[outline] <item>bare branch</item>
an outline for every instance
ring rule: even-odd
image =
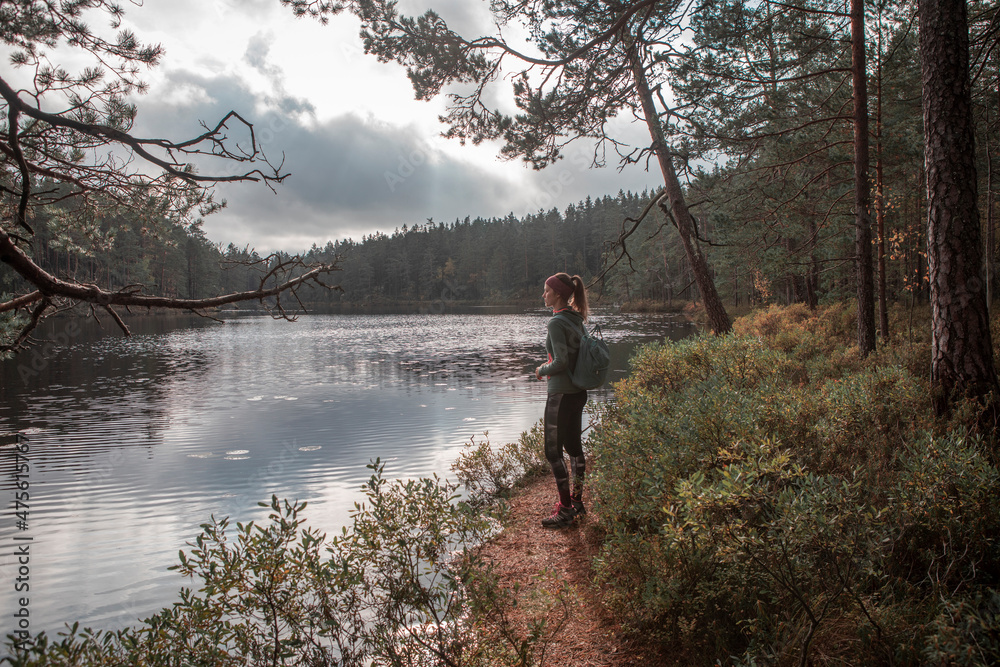
[[[295,319],[284,307],[281,294],[289,291],[301,307],[297,289],[308,283],[335,290],[320,278],[340,268],[335,264],[308,264],[298,258],[271,258],[257,289],[201,299],[181,299],[148,293],[143,286],[103,287],[52,273],[28,254],[34,226],[47,225],[59,241],[59,250],[77,258],[88,250],[110,246],[119,232],[134,232],[169,249],[171,234],[189,232],[194,214],[204,216],[224,205],[214,201],[211,185],[226,182],[258,181],[272,189],[289,175],[265,156],[252,123],[233,110],[191,139],[140,138],[130,133],[137,112],[129,97],[146,86],[139,78],[140,65],[155,66],[163,50],[158,45],[143,45],[130,34],[123,33],[113,42],[94,34],[80,16],[81,7],[110,15],[113,23],[120,21],[122,9],[112,0],[68,3],[44,2],[4,3],[4,41],[13,48],[12,66],[35,70],[26,89],[16,90],[5,73],[0,73],[0,113],[8,126],[0,134],[0,157],[7,178],[0,185],[0,259],[35,290],[0,304],[0,314],[33,307],[30,323],[1,350],[13,351],[24,347],[37,324],[57,308],[89,303],[92,317],[104,310],[127,336],[129,332],[116,306],[189,310],[205,317],[207,309],[246,300],[260,300],[276,317]],[[73,76],[47,58],[64,46],[93,61]],[[199,174],[191,160],[199,155],[239,165],[237,174]],[[198,248],[206,239],[188,234]],[[324,11],[334,11],[332,4],[320,3]],[[307,12],[311,3],[295,2]],[[66,274],[75,275],[77,269],[67,267]]]
[[[797,12],[819,15],[833,16],[839,18],[848,18],[850,14],[843,12],[838,12],[830,10],[824,10],[808,8],[798,5],[791,5],[775,1],[777,0],[765,0],[766,3],[770,5],[785,8]]]
[[[51,306],[51,301],[47,298],[43,298],[34,309],[28,322],[22,329],[12,343],[0,344],[0,353],[9,352],[16,352],[24,348],[29,340],[31,332],[35,330],[44,317],[47,310]]]
[[[623,257],[627,257],[631,266],[631,257],[628,252],[626,242],[635,232],[651,211],[661,200],[665,194],[665,189],[661,187],[650,199],[636,218],[626,217],[622,223],[622,231],[619,236],[611,245],[611,251],[618,247],[621,251],[612,264],[603,268],[601,272],[590,281],[588,289],[592,288],[599,282],[603,281],[606,275],[620,262]],[[625,227],[628,222],[634,223],[627,231]]]
[[[201,175],[187,169],[179,162],[165,160],[149,153],[146,146],[155,146],[168,151],[177,151],[189,154],[211,155],[238,162],[253,161],[259,158],[266,163],[266,159],[261,157],[253,133],[253,126],[232,110],[212,129],[188,141],[177,143],[162,139],[140,139],[118,129],[102,125],[84,123],[62,115],[48,113],[24,103],[6,81],[0,78],[0,94],[8,104],[10,144],[15,153],[19,152],[20,141],[17,135],[17,114],[23,114],[57,128],[66,128],[94,138],[127,146],[149,163],[159,167],[172,176],[191,183],[208,183],[268,180],[279,183],[288,176],[276,172],[272,175],[268,175],[257,169],[241,174],[228,176],[214,175]],[[251,131],[252,153],[237,154],[224,147],[219,134],[230,118],[236,118]],[[221,150],[215,151],[192,150],[191,147],[207,142]],[[22,168],[23,180],[27,179],[27,165]]]
[[[39,291],[35,291],[28,294],[13,299],[5,303],[0,304],[0,313],[16,310],[35,302],[44,298],[44,295]]]
[[[109,305],[104,305],[105,311],[109,313],[119,327],[121,329],[125,336],[131,336],[131,333],[128,327],[121,318],[115,310]]]
[[[309,265],[296,258],[282,262],[263,277],[258,289],[201,299],[182,299],[141,293],[141,286],[130,286],[114,291],[105,290],[96,285],[89,285],[63,280],[48,273],[29,258],[21,249],[17,247],[6,233],[0,230],[0,258],[27,280],[38,287],[38,294],[44,295],[43,302],[47,304],[52,297],[59,297],[103,307],[121,324],[116,313],[108,307],[115,305],[174,309],[194,311],[212,308],[243,301],[256,300],[263,302],[265,298],[274,297],[310,282],[326,287],[318,277],[341,270],[336,264]],[[279,275],[286,276],[294,269],[301,269],[305,272],[295,277],[285,277],[268,288],[266,281]],[[20,303],[29,303],[39,299],[31,294],[16,300]],[[277,307],[281,319],[293,319],[279,305]]]

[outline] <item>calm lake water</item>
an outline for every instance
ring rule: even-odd
[[[18,431],[27,436],[30,492],[26,529],[18,527],[15,509],[15,451],[9,444],[0,448],[0,583],[1,635],[14,631],[18,597],[29,597],[30,631],[56,631],[73,622],[112,630],[135,623],[177,600],[177,591],[192,582],[167,569],[212,514],[242,521],[267,517],[257,503],[272,496],[309,501],[308,523],[324,531],[340,530],[370,473],[364,466],[377,456],[387,461],[389,477],[450,476],[450,465],[466,442],[488,430],[491,442],[511,442],[541,417],[546,385],[534,379],[533,368],[543,361],[546,311],[519,314],[443,315],[308,315],[292,323],[257,316],[235,317],[223,323],[188,317],[134,319],[131,339],[89,321],[56,320],[47,334],[58,343],[0,364],[0,434]],[[671,316],[596,315],[612,350],[612,367],[621,378],[636,344],[691,334],[692,326]],[[19,566],[15,548],[30,545],[30,592],[15,592]],[[611,390],[594,391],[596,400],[607,400]]]

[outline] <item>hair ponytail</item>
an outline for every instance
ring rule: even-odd
[[[588,319],[589,310],[585,285],[582,279],[579,275],[575,275],[571,278],[574,288],[574,292],[572,305],[581,315],[585,321]]]
[[[570,305],[587,321],[589,313],[589,309],[587,300],[586,289],[582,278],[578,275],[571,276],[565,272],[556,273],[554,277],[567,286],[572,288],[572,292]]]

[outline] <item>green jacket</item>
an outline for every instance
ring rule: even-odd
[[[549,362],[539,368],[539,375],[548,376],[547,394],[569,394],[581,391],[570,379],[569,370],[575,366],[583,328],[583,318],[579,313],[569,307],[554,314],[547,323],[547,336],[545,344]]]

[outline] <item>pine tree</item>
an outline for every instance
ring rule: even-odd
[[[932,388],[935,410],[940,414],[946,413],[955,399],[965,396],[983,399],[992,394],[992,405],[986,416],[995,419],[1000,388],[995,370],[984,279],[976,178],[973,118],[969,71],[969,42],[966,0],[920,0],[919,34],[923,84],[922,91],[928,200],[928,252],[932,313]]]
[[[875,338],[868,158],[868,106],[864,3],[860,0],[797,0],[793,2],[744,3],[738,0],[710,0],[699,4],[692,17],[693,43],[676,63],[680,113],[701,150],[733,156],[735,169],[799,174],[798,188],[782,194],[765,217],[772,230],[781,225],[782,209],[791,209],[798,199],[812,200],[820,190],[830,199],[832,179],[836,187],[845,181],[844,166],[852,164],[856,268],[855,277],[858,312],[858,342],[863,355],[875,349]],[[783,239],[788,253],[799,253],[803,245],[793,236]],[[815,294],[808,288],[817,272],[810,266],[802,292]],[[817,234],[800,229],[811,252]],[[848,162],[842,155],[847,144],[855,149]],[[770,160],[763,160],[765,150],[771,153]]]
[[[666,82],[666,64],[673,52],[668,45],[683,31],[686,2],[642,0],[620,3],[596,3],[586,0],[497,0],[490,5],[498,30],[493,34],[469,40],[451,30],[442,17],[431,9],[419,17],[400,16],[392,0],[361,0],[350,7],[361,20],[366,51],[386,62],[395,61],[405,66],[418,99],[434,98],[450,83],[464,84],[469,93],[449,93],[446,135],[464,141],[503,140],[502,156],[521,159],[540,170],[561,158],[567,144],[580,140],[597,142],[596,157],[605,148],[619,149],[624,163],[642,160],[646,154],[656,159],[664,181],[664,191],[657,193],[677,230],[714,332],[729,332],[732,324],[719,296],[677,173],[675,148],[669,141],[670,110],[664,106],[660,88]],[[650,145],[631,152],[610,132],[609,120],[623,112],[634,114],[645,122],[651,138]],[[512,93],[518,112],[512,116],[494,106],[491,85],[510,76],[513,80]],[[513,23],[522,24],[538,56],[524,53],[505,41],[503,27]],[[297,13],[325,17],[331,10],[329,3],[281,0]]]
[[[163,53],[161,46],[142,43],[131,31],[120,29],[124,10],[111,0],[70,0],[56,3],[33,0],[0,3],[0,41],[8,48],[15,71],[0,73],[0,187],[5,196],[0,207],[0,260],[12,269],[25,287],[19,295],[0,304],[0,314],[30,308],[28,322],[13,339],[0,341],[0,354],[22,348],[39,322],[56,309],[55,302],[86,303],[107,311],[127,335],[129,330],[113,307],[138,306],[195,309],[272,296],[278,299],[275,315],[283,317],[280,296],[337,269],[331,265],[305,266],[298,258],[270,266],[258,284],[244,293],[206,299],[176,299],[177,276],[168,276],[166,258],[161,254],[156,275],[142,278],[160,287],[160,294],[151,294],[133,285],[111,291],[81,278],[80,255],[89,250],[82,241],[96,239],[106,219],[138,220],[151,238],[165,239],[219,206],[212,198],[211,185],[224,181],[258,181],[274,186],[286,177],[266,159],[255,140],[253,126],[233,110],[199,136],[184,140],[138,138],[130,133],[138,110],[128,97],[146,86],[139,76],[140,68],[155,66]],[[54,274],[42,267],[31,240],[41,223],[53,227],[49,231],[71,265]],[[244,170],[231,175],[198,173],[191,161],[200,158],[215,159],[217,165],[238,165]],[[84,18],[106,18],[118,35],[109,40],[90,28]],[[73,74],[49,59],[71,52],[68,58],[88,61],[79,72]]]

